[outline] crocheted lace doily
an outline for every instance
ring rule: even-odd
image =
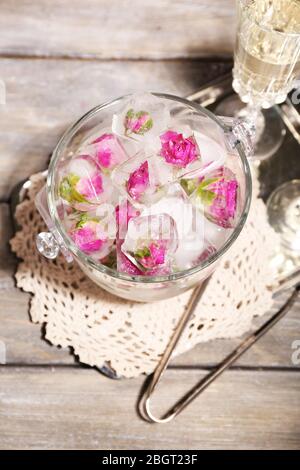
[[[46,339],[56,346],[70,347],[81,362],[101,368],[106,366],[115,371],[118,376],[133,377],[143,373],[152,373],[191,295],[191,291],[171,299],[148,304],[135,303],[115,297],[94,284],[85,276],[76,263],[68,264],[61,254],[55,261],[45,259],[36,251],[35,240],[36,234],[46,229],[34,205],[34,196],[45,182],[43,174],[37,174],[31,177],[31,186],[24,201],[17,206],[15,215],[20,228],[11,242],[12,249],[23,261],[19,264],[16,275],[17,286],[32,294],[30,313],[32,321],[46,325]],[[258,197],[258,189],[255,183],[251,209],[245,228],[231,249],[224,257],[211,279],[193,317],[183,335],[175,353],[180,354],[201,342],[219,338],[230,338],[239,336],[251,328],[252,318],[263,314],[272,307],[272,296],[265,284],[271,279],[268,264],[270,251],[278,241],[277,236],[268,225],[265,205]]]

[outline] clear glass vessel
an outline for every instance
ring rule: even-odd
[[[293,87],[293,83],[300,71],[299,59],[300,45],[300,0],[239,0],[237,3],[238,25],[234,58],[233,87],[243,101],[247,103],[265,108],[269,108],[274,104],[283,102],[286,98],[287,94]]]
[[[104,128],[111,119],[112,114],[119,111],[128,97],[123,97],[96,107],[90,111],[65,132],[54,151],[49,167],[46,187],[48,214],[42,214],[53,236],[48,249],[52,259],[57,254],[55,245],[59,245],[60,249],[68,260],[75,260],[87,276],[99,286],[116,295],[134,301],[148,302],[172,297],[182,293],[200,283],[213,272],[221,258],[234,242],[240,233],[246,220],[249,208],[251,196],[251,175],[245,151],[249,146],[247,139],[247,133],[243,134],[244,130],[239,122],[235,126],[229,121],[225,123],[207,110],[196,104],[175,96],[154,93],[160,98],[167,101],[174,116],[187,110],[204,119],[212,131],[221,135],[228,152],[232,156],[233,168],[240,185],[240,209],[237,224],[221,248],[209,258],[193,268],[163,276],[149,277],[128,275],[95,262],[92,258],[80,251],[67,234],[59,217],[59,209],[60,199],[58,194],[59,174],[59,165],[67,158],[75,154],[81,141],[86,139],[98,128]],[[38,244],[42,247],[50,241],[43,235]],[[38,205],[43,206],[41,200]]]
[[[233,87],[240,99],[236,96],[227,98],[219,105],[217,112],[221,115],[238,115],[249,121],[255,134],[255,146],[254,157],[259,160],[269,157],[277,151],[281,144],[285,135],[285,128],[274,105],[284,102],[289,92],[297,85],[296,81],[300,73],[300,0],[236,0],[237,18],[237,26],[233,74]]]
[[[267,205],[269,221],[271,225],[280,237],[280,247],[277,248],[272,261],[272,266],[277,273],[282,276],[289,274],[293,270],[299,269],[300,259],[300,180],[292,180],[283,184],[274,190],[268,200]]]

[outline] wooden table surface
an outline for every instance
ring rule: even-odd
[[[231,51],[233,38],[233,1],[217,0],[185,1],[153,0],[148,8],[138,1],[96,0],[66,2],[61,0],[19,1],[0,0],[0,79],[6,90],[6,105],[0,105],[0,351],[6,349],[6,364],[0,364],[0,449],[182,449],[231,448],[300,449],[300,366],[292,358],[294,341],[300,341],[299,302],[284,319],[172,423],[154,426],[141,421],[136,411],[136,403],[144,378],[116,381],[108,379],[95,370],[78,364],[69,351],[57,349],[45,342],[39,325],[31,324],[28,314],[30,296],[16,288],[13,276],[17,261],[9,250],[8,241],[13,232],[9,203],[10,192],[14,185],[34,172],[45,168],[52,149],[60,135],[69,124],[94,105],[130,91],[148,89],[172,93],[183,96],[193,92],[208,80],[230,69],[232,64],[226,60],[204,59],[203,55],[225,54]],[[155,408],[161,410],[215,365],[238,341],[219,340],[198,347],[173,361],[166,375]]]

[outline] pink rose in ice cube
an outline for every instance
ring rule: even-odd
[[[144,268],[149,269],[155,268],[165,264],[166,259],[167,243],[165,240],[158,240],[152,242],[147,246],[138,250],[134,253],[135,257]]]
[[[159,199],[161,194],[163,191],[163,184],[159,178],[160,174],[164,172],[161,169],[162,160],[156,156],[149,155],[142,151],[134,155],[128,160],[121,165],[114,169],[111,175],[111,179],[115,188],[123,195],[134,205],[137,207],[141,207],[141,205],[151,205],[155,200]]]
[[[86,211],[91,210],[91,207],[99,204],[109,199],[112,192],[112,187],[108,178],[102,173],[100,168],[89,155],[80,155],[75,157],[70,161],[66,165],[62,170],[62,177],[59,186],[59,193],[61,197],[77,210]]]
[[[129,221],[127,234],[123,243],[121,249],[125,256],[136,266],[143,271],[151,270],[168,266],[172,256],[176,250],[178,245],[178,236],[175,222],[173,218],[166,214],[157,214],[159,215],[142,216],[133,218]]]
[[[135,200],[139,200],[141,196],[149,186],[149,171],[148,162],[146,161],[140,165],[138,169],[131,173],[127,182],[127,190],[129,195]]]
[[[166,265],[164,261],[165,257],[165,248],[158,247],[153,244],[151,246],[151,256],[144,255],[139,261],[140,265],[136,263],[135,259],[127,255],[122,251],[122,247],[123,241],[118,240],[116,244],[117,252],[117,267],[119,271],[130,275],[151,276],[160,276],[167,275],[171,272],[170,265]]]
[[[117,255],[117,268],[119,272],[122,272],[131,275],[143,275],[143,272],[128,259],[122,251],[121,249],[122,243],[121,241],[117,241],[116,245]]]
[[[127,232],[128,227],[128,223],[131,219],[140,215],[139,211],[133,207],[131,203],[125,199],[117,206],[116,205],[115,211],[117,230],[117,238],[124,240],[125,237]]]
[[[142,135],[149,131],[153,126],[153,120],[149,112],[141,110],[136,112],[132,107],[126,113],[124,121],[125,134],[128,135],[133,134]]]
[[[99,218],[91,216],[85,213],[79,217],[79,218],[69,233],[70,236],[78,248],[85,253],[94,257],[100,259],[108,255],[111,249],[112,243],[113,245],[113,240],[109,239],[107,234],[103,229],[103,227]]]
[[[211,191],[215,193],[216,196],[207,212],[210,217],[219,225],[225,228],[229,228],[233,227],[233,221],[235,216],[237,204],[237,196],[238,184],[235,179],[227,180],[223,179],[218,182],[214,183],[211,187]]]
[[[85,178],[79,178],[79,179],[75,186],[78,193],[82,195],[85,199],[89,201],[92,200],[98,196],[103,192],[103,181],[102,176],[99,172],[94,174],[89,177]]]
[[[121,249],[125,237],[127,232],[128,226],[128,222],[133,218],[138,216],[139,212],[131,205],[129,201],[123,200],[115,209],[117,228],[116,248],[117,260],[117,267],[118,271],[131,275],[142,275],[142,273],[124,254]]]
[[[238,183],[232,171],[224,167],[219,168],[219,169],[203,178],[199,179],[197,184],[192,180],[186,180],[191,189],[194,184],[195,188],[191,198],[201,201],[206,217],[216,224],[224,228],[232,228],[234,225],[234,221],[237,209]]]
[[[113,116],[112,123],[112,132],[117,135],[123,137],[127,147],[128,142],[133,142],[138,146],[143,143],[149,145],[156,150],[159,148],[159,136],[164,130],[168,128],[170,119],[170,113],[168,108],[164,102],[158,97],[150,93],[139,93],[128,98],[122,107],[121,105]]]
[[[200,157],[200,152],[196,142],[193,136],[186,138],[180,133],[170,130],[160,135],[161,146],[160,155],[164,158],[167,163],[174,165],[180,168],[184,168],[191,163]]]
[[[124,161],[128,158],[126,153],[118,138],[114,134],[110,133],[105,133],[92,142],[93,148],[94,148],[93,155],[100,167],[104,169],[112,170],[116,166]]]

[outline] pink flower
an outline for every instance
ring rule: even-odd
[[[164,258],[164,254],[161,252],[156,255],[152,247],[152,252],[154,256],[154,261],[147,263],[147,271],[143,271],[138,268],[135,264],[128,259],[126,255],[122,252],[121,247],[123,241],[117,241],[116,248],[117,246],[117,262],[118,270],[127,274],[135,276],[136,275],[151,277],[152,276],[162,276],[170,274],[170,266],[165,266],[161,263]]]
[[[98,228],[98,224],[96,220],[89,220],[84,218],[71,230],[70,235],[77,247],[84,252],[90,254],[101,250],[106,241],[106,239],[104,235],[99,236],[97,228]]]
[[[117,237],[123,240],[125,237],[127,232],[128,224],[129,220],[140,215],[140,212],[136,210],[133,206],[129,201],[125,200],[120,205],[116,206],[115,210],[117,230]]]
[[[238,183],[232,171],[224,167],[222,167],[212,174],[202,178],[195,192],[196,196],[200,198],[201,202],[203,203],[205,215],[216,224],[225,228],[232,228],[236,211],[237,205]]]
[[[230,228],[235,215],[237,203],[237,196],[238,184],[236,180],[231,180],[227,181],[223,179],[218,182],[213,184],[210,189],[216,194],[216,196],[208,212],[216,222],[219,225],[225,228]]]
[[[118,240],[116,244],[117,256],[117,265],[118,271],[131,275],[143,275],[142,271],[137,268],[125,255],[121,250],[121,246],[123,242],[123,240]]]
[[[142,135],[153,127],[153,121],[150,115],[147,111],[140,111],[136,112],[131,108],[126,113],[124,121],[125,133],[128,134],[132,133]]]
[[[127,159],[127,156],[123,147],[115,135],[110,133],[105,133],[93,141],[92,144],[95,145],[95,153],[94,157],[99,165],[103,168],[112,170],[116,165],[121,163]]]
[[[147,269],[155,268],[161,265],[164,265],[166,257],[166,242],[162,240],[158,241],[152,242],[148,246],[138,250],[135,254],[135,256],[138,260],[141,265]]]
[[[139,212],[126,200],[117,206],[115,210],[117,227],[116,245],[117,261],[117,267],[118,271],[126,273],[130,275],[142,275],[142,273],[125,255],[122,251],[121,248],[122,245],[127,232],[129,220],[134,217],[139,215]]]
[[[135,200],[139,200],[141,196],[149,186],[149,176],[148,161],[143,162],[138,169],[131,173],[127,182],[127,190],[129,195]]]
[[[75,187],[79,194],[80,194],[89,201],[90,200],[96,199],[103,191],[102,177],[100,173],[96,174],[95,174],[89,178],[82,177],[77,183]]]
[[[200,155],[198,147],[193,136],[187,137],[189,138],[184,138],[182,134],[170,130],[166,132],[160,136],[161,144],[161,148],[160,155],[165,158],[166,162],[181,168],[186,166],[196,160]]]
[[[65,168],[62,168],[62,177],[59,186],[59,195],[74,208],[81,211],[87,211],[91,210],[93,205],[98,204],[107,200],[110,198],[112,190],[112,186],[109,179],[101,170],[93,158],[89,155],[78,155],[72,159],[67,163]]]

